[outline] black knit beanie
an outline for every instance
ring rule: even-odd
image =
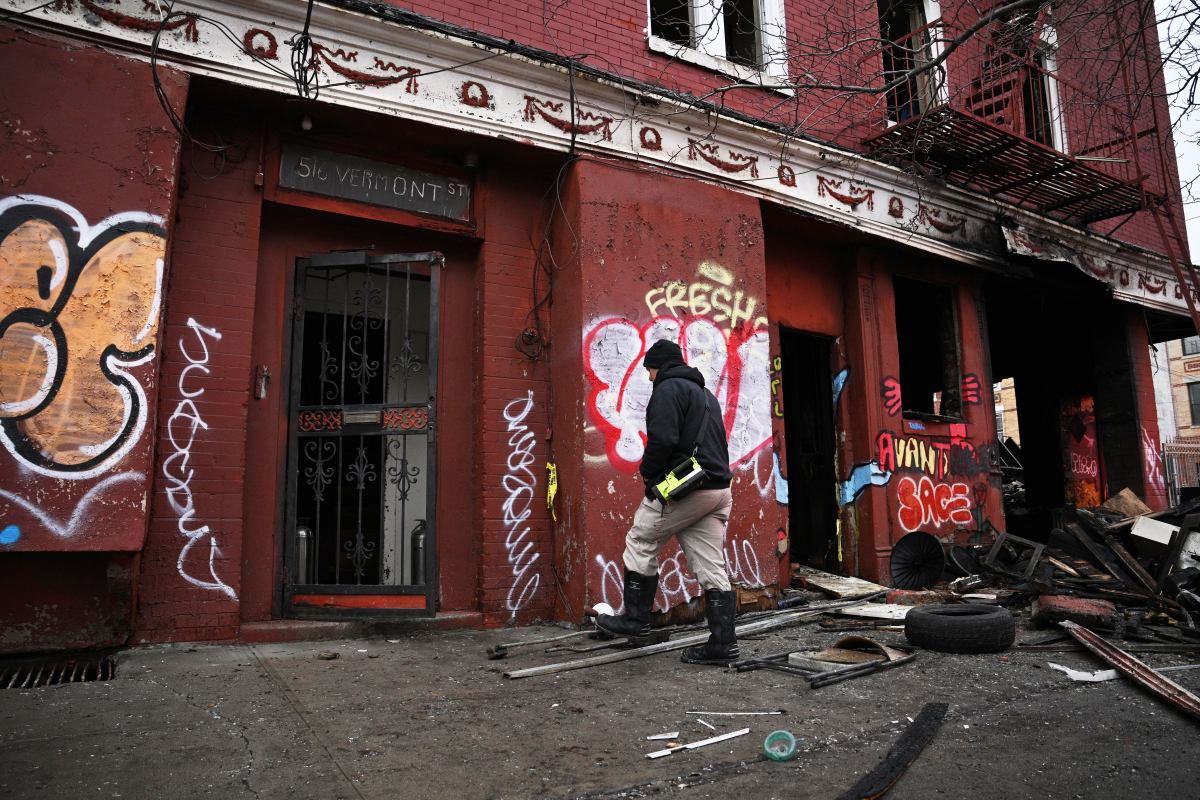
[[[650,369],[660,369],[671,364],[684,364],[680,347],[673,342],[666,340],[658,340],[648,349],[643,361],[643,367]]]

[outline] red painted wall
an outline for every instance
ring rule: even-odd
[[[420,0],[399,6],[438,19],[560,54],[573,56],[594,67],[698,97],[801,133],[854,149],[886,128],[886,101],[882,95],[841,93],[804,89],[792,96],[744,86],[726,92],[732,81],[725,75],[649,49],[647,38],[649,4],[644,0],[622,0],[601,4],[562,4],[552,7],[512,0],[481,5],[470,0]],[[879,30],[875,5],[846,2],[831,5],[814,0],[785,0],[785,24],[791,80],[803,85],[806,75],[825,85],[882,86],[882,59],[879,48],[862,32]],[[1058,37],[1059,76],[1072,83],[1063,84],[1062,95],[1068,112],[1068,141],[1095,143],[1096,131],[1110,127],[1110,116],[1099,116],[1092,101],[1070,101],[1071,86],[1089,94],[1096,85],[1116,87],[1099,95],[1123,112],[1125,107],[1120,75],[1115,66],[1125,42],[1113,42],[1113,24],[1105,5],[1097,3],[1092,14],[1085,3],[1073,5],[1069,20],[1063,20]],[[949,97],[963,105],[984,68],[990,37],[982,33],[951,55],[947,63]],[[1170,209],[1182,226],[1177,169],[1168,134],[1160,148],[1151,138],[1143,141],[1144,169],[1159,192],[1171,186]],[[1130,72],[1133,87],[1156,87],[1136,109],[1141,129],[1154,127],[1156,110],[1164,130],[1169,127],[1160,76],[1152,79],[1138,50]],[[1122,225],[1123,218],[1096,224],[1097,232],[1115,231],[1115,238],[1160,251],[1165,247],[1150,214],[1140,213]],[[976,3],[948,0],[941,4],[943,18],[952,26],[948,35],[967,29],[982,13]],[[1132,18],[1138,9],[1129,5],[1116,27],[1123,32],[1138,30]],[[1143,44],[1153,55],[1159,50],[1156,33],[1151,25]],[[1171,246],[1186,255],[1188,245],[1171,237]],[[1155,153],[1164,147],[1168,153],[1164,171]],[[1131,164],[1124,166],[1125,178],[1134,179],[1139,173]],[[1120,170],[1123,165],[1109,164],[1105,170]]]
[[[1153,510],[1165,509],[1168,503],[1165,470],[1161,455],[1160,438],[1152,369],[1148,348],[1150,344],[1144,316],[1139,309],[1128,308],[1125,315],[1129,330],[1130,343],[1129,347],[1134,383],[1136,413],[1138,418],[1144,480],[1142,498]]]
[[[784,522],[772,494],[758,490],[770,480],[771,433],[765,266],[762,224],[757,202],[719,188],[584,159],[572,167],[564,200],[570,225],[557,231],[559,264],[567,266],[555,294],[581,315],[556,325],[555,375],[555,446],[561,452],[564,434],[577,461],[562,477],[566,504],[556,531],[570,602],[590,605],[601,600],[620,606],[624,535],[644,489],[638,471],[643,445],[645,404],[651,388],[640,362],[647,345],[661,337],[679,341],[689,362],[701,370],[723,405],[734,474],[734,506],[726,543],[727,564],[734,580],[756,587],[777,582],[776,532]],[[659,610],[699,595],[699,584],[684,572],[680,553],[673,545],[661,558]],[[583,335],[574,348],[567,337]]]
[[[850,433],[842,462],[849,465],[839,494],[843,501],[843,543],[850,571],[887,584],[891,546],[909,531],[922,530],[948,541],[979,540],[988,529],[1004,529],[999,480],[990,474],[990,450],[995,438],[993,398],[987,372],[978,275],[947,264],[932,263],[898,250],[877,251],[862,249],[852,291],[847,291],[847,345],[851,374],[842,398],[849,416],[839,417]],[[895,274],[952,287],[958,322],[963,422],[936,422],[904,418],[893,280]]]
[[[250,344],[254,312],[260,194],[254,183],[257,160],[192,157],[183,162],[178,217],[171,248],[172,268],[167,294],[151,525],[142,560],[137,627],[138,641],[187,641],[232,638],[237,632],[245,583],[242,570],[243,500],[246,476],[246,421],[251,377]],[[258,126],[225,122],[219,133],[229,141],[259,142]],[[201,113],[190,118],[202,137],[216,133]],[[250,580],[264,570],[247,570]]]
[[[785,228],[768,228],[766,242],[766,273],[767,295],[771,321],[776,324],[807,332],[837,337],[843,334],[845,305],[843,297],[843,285],[847,268],[845,250],[839,252],[833,243],[827,243],[804,236],[801,246]]]
[[[551,537],[551,520],[546,500],[548,474],[546,463],[573,459],[577,454],[557,448],[550,425],[550,404],[559,384],[551,384],[550,352],[570,344],[553,341],[549,353],[529,344],[531,358],[516,348],[522,332],[536,325],[530,308],[549,291],[549,253],[544,264],[537,264],[536,249],[541,242],[552,206],[546,201],[556,173],[534,163],[521,170],[520,161],[492,158],[481,176],[479,200],[485,216],[484,238],[479,255],[474,366],[475,425],[477,440],[473,494],[479,555],[478,593],[486,625],[506,624],[551,616],[558,591]],[[548,335],[551,324],[551,305],[537,312]],[[457,494],[455,477],[444,478],[447,494]],[[461,506],[461,495],[450,504]]]
[[[4,628],[23,631],[11,645],[20,649],[54,649],[94,641],[116,643],[128,637],[132,613],[133,557],[145,541],[161,336],[159,330],[167,235],[175,200],[178,142],[155,98],[147,65],[101,51],[0,28],[0,295],[0,353],[0,397],[4,447],[0,449],[0,584],[12,587],[34,575],[45,581],[35,593],[7,592],[0,605]],[[169,101],[181,104],[187,92],[187,77],[166,69],[159,71]],[[100,554],[89,558],[45,555],[33,559],[8,557],[9,552],[91,551]]]
[[[405,154],[378,145],[368,155],[387,161],[404,161],[410,151],[438,146],[474,149],[483,165],[476,177],[476,235],[422,229],[418,218],[403,226],[364,218],[379,215],[369,206],[279,195],[280,202],[321,205],[322,211],[266,202],[257,175],[281,133],[271,109],[275,98],[247,95],[236,131],[215,107],[228,108],[206,83],[189,117],[198,127],[217,126],[226,140],[242,142],[248,157],[231,159],[213,174],[203,172],[208,160],[187,164],[172,254],[177,266],[170,285],[153,525],[144,560],[138,636],[145,641],[232,638],[241,625],[279,617],[281,476],[287,448],[287,344],[290,275],[297,257],[370,245],[375,252],[443,251],[447,258],[441,285],[438,414],[438,501],[439,611],[482,611],[488,625],[550,616],[556,594],[545,495],[550,433],[547,420],[550,398],[547,359],[531,360],[516,349],[517,336],[531,323],[536,238],[542,234],[548,210],[544,192],[555,176],[542,154],[357,113],[314,106],[317,146],[356,153],[364,148],[358,132],[370,127],[377,141],[405,143]],[[272,376],[264,400],[250,396],[257,366],[266,366]],[[256,117],[269,118],[264,140]],[[265,181],[273,181],[272,164],[266,163]]]

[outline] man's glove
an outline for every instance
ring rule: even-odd
[[[658,499],[654,492],[653,485],[648,482],[645,486],[644,494],[646,499],[652,501]]]

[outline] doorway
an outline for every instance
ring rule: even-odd
[[[841,566],[837,543],[837,509],[835,499],[835,437],[832,368],[833,339],[780,327],[780,349],[786,464],[788,487],[789,545],[792,560],[838,573]]]
[[[337,596],[377,596],[376,607],[432,610],[436,562],[433,524],[436,450],[434,433],[437,353],[437,310],[441,257],[438,253],[373,255],[362,252],[338,252],[297,259],[294,285],[289,400],[288,481],[284,533],[285,599],[289,606],[321,604],[363,606]]]

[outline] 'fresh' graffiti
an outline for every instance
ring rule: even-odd
[[[585,328],[583,343],[585,373],[590,385],[587,406],[593,421],[604,436],[607,456],[612,465],[625,473],[635,473],[644,451],[646,406],[653,388],[640,362],[649,346],[662,338],[678,343],[688,364],[702,372],[706,385],[721,403],[728,440],[731,466],[742,466],[771,441],[770,353],[765,317],[753,316],[758,301],[732,289],[734,274],[715,262],[705,261],[697,269],[699,281],[689,286],[679,281],[647,292],[647,306],[655,316],[645,324],[621,317],[598,318]],[[727,296],[734,305],[725,305]]]

